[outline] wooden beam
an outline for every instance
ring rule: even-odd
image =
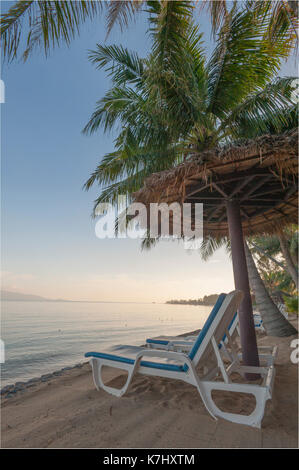
[[[283,197],[264,198],[257,198],[253,197],[255,198],[249,198],[248,201],[249,202],[253,204],[254,204],[255,201],[274,202],[285,202]]]
[[[212,185],[224,198],[228,198],[228,196],[225,192],[225,191],[220,188],[214,181],[212,184]]]
[[[250,190],[242,197],[240,201],[242,202],[243,200],[248,198],[248,196],[255,192],[258,189],[265,184],[268,180],[272,178],[272,175],[269,175],[265,177],[258,181],[255,185],[251,186]]]
[[[234,196],[244,188],[251,180],[255,178],[255,175],[251,175],[246,178],[242,179],[229,196],[231,199]]]
[[[252,199],[254,200],[243,201],[241,202],[242,206],[255,207],[261,207],[270,208],[274,206],[275,206],[274,201],[276,204],[280,204],[285,202],[282,199],[278,200],[270,200],[266,201],[262,200],[256,200]]]
[[[218,177],[215,175],[209,183],[205,183],[199,176],[197,181],[202,181],[197,184],[188,184],[187,182],[186,189],[187,187],[186,194],[186,198],[196,193],[196,192],[200,192],[209,187],[211,187],[214,181],[217,185],[224,184],[237,180],[241,180],[244,181],[244,179],[250,176],[255,177],[261,177],[270,175],[268,170],[258,168],[253,170],[250,169],[246,171],[240,172],[233,172],[226,175],[222,177],[218,175]],[[193,177],[189,181],[193,183],[197,179]]]
[[[203,183],[204,184],[199,184],[187,187],[188,192],[186,194],[185,198],[187,198],[194,194],[195,194],[202,191],[203,190],[209,187],[211,187],[211,183],[207,184]]]
[[[252,197],[259,197],[264,195],[271,194],[278,192],[283,192],[283,188],[281,187],[277,188],[270,189],[266,191],[259,193],[253,195]]]
[[[208,223],[224,206],[225,208],[225,202],[224,202],[220,204],[219,204],[216,209],[211,212],[207,219]]]

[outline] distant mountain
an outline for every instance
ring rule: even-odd
[[[20,293],[3,290],[1,290],[1,300],[10,301],[63,301],[67,302],[67,300],[61,299],[50,299],[35,295],[27,294]]]

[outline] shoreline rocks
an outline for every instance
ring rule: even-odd
[[[11,398],[15,396],[19,392],[23,392],[27,389],[48,381],[54,378],[61,376],[65,373],[72,370],[77,368],[81,368],[89,362],[81,362],[83,363],[78,363],[73,366],[67,366],[55,371],[51,373],[44,374],[39,377],[35,377],[23,382],[24,381],[18,381],[13,384],[9,384],[0,389],[0,394],[1,398]]]

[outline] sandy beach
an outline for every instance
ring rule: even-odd
[[[23,386],[19,386],[19,391],[2,393],[1,402],[1,443],[3,448],[228,448],[298,448],[298,366],[290,361],[291,348],[290,344],[294,337],[280,338],[268,337],[263,333],[258,333],[258,345],[279,345],[279,352],[276,361],[276,376],[272,401],[268,400],[261,430],[221,420],[214,421],[206,410],[196,389],[186,383],[137,375],[126,395],[121,398],[116,398],[102,391],[98,392],[94,386],[89,363],[49,375]],[[249,397],[231,397],[222,395],[217,403],[225,409],[237,412],[246,412],[252,404]],[[124,377],[118,371],[106,370],[105,382],[119,386]],[[293,325],[297,326],[297,320],[292,320]]]

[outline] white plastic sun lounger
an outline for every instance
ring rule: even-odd
[[[241,364],[240,357],[235,351],[228,328],[242,299],[243,295],[240,291],[234,291],[226,295],[220,295],[205,324],[188,355],[180,352],[142,348],[136,348],[133,357],[126,357],[108,353],[90,352],[85,354],[91,361],[94,382],[97,389],[102,389],[118,397],[122,396],[127,390],[136,372],[141,374],[181,380],[196,387],[208,411],[213,418],[221,417],[229,421],[256,427],[260,427],[264,412],[266,401],[271,398],[275,373],[273,365],[269,365],[269,355],[265,355],[265,365],[259,367],[245,366]],[[212,396],[212,390],[220,390],[239,393],[252,394],[256,400],[256,406],[250,415],[243,415],[235,413],[224,412],[218,408]],[[101,375],[103,366],[108,366],[127,371],[128,375],[125,385],[120,389],[103,384]],[[260,374],[262,378],[261,385],[249,383],[240,383],[232,382],[231,375],[234,371],[242,375],[246,373]],[[226,334],[231,353],[231,359],[228,365],[224,363],[218,346],[224,336]],[[273,349],[272,358],[276,353],[276,348]]]
[[[183,352],[189,352],[193,345],[198,335],[189,335],[185,336],[160,336],[156,338],[147,338],[146,343],[147,347],[155,349],[162,349]],[[237,311],[228,328],[230,335],[232,338],[236,333],[239,334],[238,319]],[[255,328],[264,331],[262,324],[262,320],[260,314],[254,314],[254,320]],[[221,344],[224,343],[224,348],[227,343],[227,338],[225,334],[219,346],[221,349]]]
[[[146,347],[153,349],[159,349],[186,353],[190,352],[198,335],[192,335],[188,336],[182,336],[180,340],[178,336],[162,336],[155,338],[150,338],[146,340]],[[237,311],[228,327],[228,329],[230,336],[230,341],[225,333],[218,347],[224,358],[231,360],[233,359],[232,353],[230,350],[230,345],[234,343],[234,353],[238,355],[240,361],[242,358],[242,353],[237,353],[238,347],[235,342],[240,335],[239,329],[238,316]],[[259,359],[267,366],[275,365],[274,364],[275,357],[273,355],[273,348],[270,346],[258,346]],[[262,321],[260,319],[260,324],[254,317],[255,327],[264,330],[261,325]]]
[[[165,350],[183,352],[188,353],[192,348],[198,336],[199,335],[189,335],[180,337],[176,336],[162,336],[155,338],[150,338],[146,339],[146,347],[153,349],[161,349]],[[238,316],[236,311],[228,327],[231,338],[233,338],[236,332],[238,333]],[[221,349],[227,354],[226,346],[229,341],[225,333],[219,345],[219,349]]]

